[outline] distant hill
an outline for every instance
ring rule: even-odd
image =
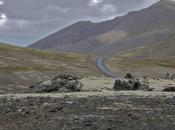
[[[86,76],[90,75],[95,76],[100,75],[100,73],[96,68],[94,64],[95,58],[96,57],[81,54],[67,53],[56,53],[43,51],[35,49],[23,48],[18,47],[4,44],[0,44],[0,93],[7,92],[21,92],[27,87],[34,84],[35,83],[44,79],[52,78],[53,76],[64,73],[72,74],[76,74],[82,76]]]
[[[143,46],[140,46],[136,48],[129,50],[126,51],[116,55],[110,58],[106,61],[108,67],[114,72],[119,73],[125,75],[126,73],[130,73],[134,74],[138,76],[146,76],[154,78],[164,78],[166,74],[166,73],[175,74],[175,33],[174,36],[168,38],[158,42],[153,42],[152,44],[148,44]]]
[[[148,44],[152,44],[174,36],[175,30],[175,2],[168,0],[162,0],[148,8],[135,12],[131,12],[124,16],[115,18],[115,19],[98,23],[93,23],[89,21],[83,21],[76,23],[53,34],[29,46],[29,47],[49,50],[58,51],[84,52],[87,53],[96,53],[102,55],[114,54],[134,48]]]

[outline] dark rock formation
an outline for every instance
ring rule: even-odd
[[[171,76],[171,80],[174,80],[175,78],[175,74],[172,74]]]
[[[168,72],[165,77],[165,79],[172,80],[174,80],[175,78],[175,74],[170,75]]]
[[[55,76],[53,79],[49,80],[42,81],[31,87],[34,90],[32,91],[38,93],[53,92],[69,92],[80,91],[83,86],[84,85],[80,82],[78,77],[73,75],[57,75],[59,76]]]
[[[135,78],[131,79],[116,79],[114,86],[114,90],[119,90],[117,91],[124,90],[134,90],[132,91],[137,90],[149,91],[149,87],[148,83],[142,82],[141,82],[137,79],[133,79]]]
[[[139,88],[141,86],[139,81],[134,80],[122,79],[117,79],[115,82],[114,89],[117,90],[135,90]]]
[[[132,89],[128,81],[129,80],[124,80],[118,79],[115,81],[114,88],[116,90],[132,90]]]
[[[151,89],[148,84],[144,84],[144,82],[142,85],[142,82],[139,88],[138,87],[139,90],[148,91],[153,91],[155,89]]]
[[[171,79],[171,77],[169,73],[168,73],[165,75],[165,79]]]
[[[175,92],[175,86],[165,86],[165,89],[162,90],[165,92]]]
[[[127,73],[125,77],[127,79],[133,79],[134,77],[131,73]]]

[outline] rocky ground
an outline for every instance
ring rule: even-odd
[[[107,92],[102,93],[100,92],[88,93],[84,93],[62,94],[34,94],[12,95],[0,96],[0,130],[83,130],[117,130],[115,129],[124,130],[174,130],[175,126],[175,93],[164,93],[156,92],[158,93],[144,92],[143,93],[137,92]]]
[[[175,92],[163,92],[165,88],[172,88],[169,90],[174,90],[175,86],[175,81],[168,79],[155,79],[143,78],[139,79],[140,85],[146,82],[151,91],[139,90],[134,91],[130,90],[121,91],[117,91],[114,86],[116,84],[115,79],[109,78],[83,77],[83,79],[69,75],[59,75],[52,79],[48,80],[42,81],[24,89],[26,93],[4,94],[0,94],[0,130],[83,130],[133,130],[175,130]],[[130,80],[125,79],[121,86],[126,85],[132,88],[135,83],[138,79],[134,79],[134,83],[129,84]],[[123,79],[117,79],[116,81],[123,81]]]

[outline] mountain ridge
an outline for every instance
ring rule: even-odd
[[[175,28],[175,7],[173,1],[166,0],[162,0],[158,2],[147,8],[143,9],[139,11],[135,11],[131,12],[124,16],[117,17],[111,20],[105,21],[98,23],[94,23],[90,21],[83,21],[76,23],[53,34],[29,46],[29,47],[49,50],[56,51],[66,51],[86,53],[93,53],[101,55],[105,55],[118,53],[127,49],[131,49],[145,44],[149,44],[154,41],[158,41],[162,40],[163,35],[165,39],[169,36],[173,35]],[[147,43],[144,41],[148,41]]]

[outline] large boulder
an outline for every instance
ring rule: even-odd
[[[52,92],[71,92],[80,91],[82,89],[83,85],[79,80],[79,77],[72,75],[57,75],[59,76],[55,76],[53,79],[49,80],[46,80],[42,81],[31,87],[34,93],[35,92],[39,93]]]
[[[116,79],[114,86],[114,90],[120,91],[123,90],[133,90],[131,91],[138,90],[149,91],[149,85],[148,84],[144,82],[140,82],[139,79],[128,79],[124,78],[126,79]]]
[[[114,89],[117,90],[135,90],[139,88],[140,86],[140,82],[133,79],[132,80],[126,79],[116,79],[114,86]]]

